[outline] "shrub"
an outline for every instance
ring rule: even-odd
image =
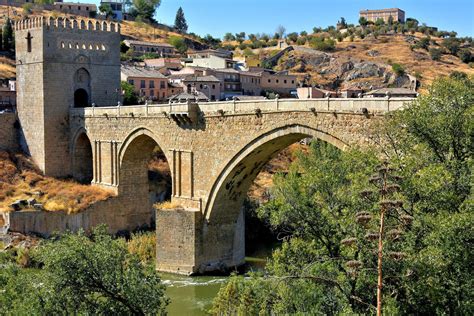
[[[174,46],[179,53],[184,54],[187,50],[188,48],[185,42],[185,39],[181,37],[177,36],[171,36],[169,40],[169,43]]]
[[[469,63],[471,61],[472,57],[471,51],[468,49],[463,49],[459,51],[458,55],[462,62],[467,63]]]
[[[392,65],[392,69],[394,73],[398,76],[402,76],[405,72],[405,70],[403,66],[397,63],[393,63]]]
[[[156,253],[156,236],[154,232],[149,232],[145,233],[140,233],[132,234],[131,239],[128,241],[127,246],[129,252],[138,256],[143,264],[153,264],[155,259]]]
[[[121,89],[123,92],[123,104],[126,105],[130,105],[137,104],[138,102],[138,96],[133,85],[125,81],[121,81]]]
[[[329,38],[326,38],[318,36],[317,37],[313,37],[310,41],[310,46],[314,49],[324,51],[334,51],[335,49],[335,41]]]
[[[447,38],[443,40],[442,44],[452,55],[456,55],[459,50],[460,46],[459,40],[455,38]]]
[[[425,37],[421,39],[420,39],[418,43],[415,44],[415,48],[419,48],[423,49],[428,50],[430,43],[430,37]]]
[[[429,51],[430,55],[432,60],[439,61],[441,59],[442,53],[441,49],[433,48],[432,47]]]

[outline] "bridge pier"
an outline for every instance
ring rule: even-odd
[[[226,272],[245,263],[245,225],[243,211],[238,219],[224,223],[208,223],[199,209],[185,208],[177,208],[175,209],[162,209],[156,210],[156,228],[157,246],[156,255],[157,263],[156,267],[158,271],[175,273],[187,275],[200,274],[211,272]]]

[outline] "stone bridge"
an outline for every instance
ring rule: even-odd
[[[343,150],[351,146],[366,146],[371,143],[370,134],[377,121],[387,112],[401,108],[412,99],[384,98],[359,99],[312,99],[308,100],[284,99],[257,101],[241,101],[110,107],[71,108],[69,121],[71,130],[70,148],[73,174],[77,179],[90,180],[93,184],[111,188],[117,195],[112,202],[111,217],[124,228],[133,229],[140,225],[150,224],[152,217],[147,170],[147,164],[156,145],[164,152],[170,166],[172,181],[172,202],[176,208],[156,211],[157,247],[157,269],[187,274],[210,271],[243,264],[245,255],[244,220],[241,209],[249,187],[263,166],[280,151],[291,144],[308,137],[318,138]]]

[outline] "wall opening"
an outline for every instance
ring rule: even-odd
[[[74,146],[73,155],[73,177],[79,182],[85,184],[90,184],[93,179],[93,159],[91,142],[85,132],[82,132],[77,138]]]
[[[121,155],[121,160],[119,180],[120,184],[119,189],[119,194],[133,200],[138,207],[140,207],[142,212],[149,212],[151,221],[150,227],[154,227],[154,218],[155,214],[153,205],[157,203],[162,203],[171,200],[171,190],[172,186],[171,173],[169,165],[165,155],[155,140],[150,136],[141,134],[129,142]]]
[[[27,34],[26,41],[27,39],[27,52],[31,52],[32,50],[32,37],[29,31]]]
[[[86,90],[81,88],[79,89],[77,89],[74,93],[74,107],[79,108],[87,107],[89,104],[89,96]]]

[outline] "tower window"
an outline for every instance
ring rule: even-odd
[[[31,52],[32,50],[32,37],[30,33],[28,31],[26,39],[27,41],[27,52]]]

